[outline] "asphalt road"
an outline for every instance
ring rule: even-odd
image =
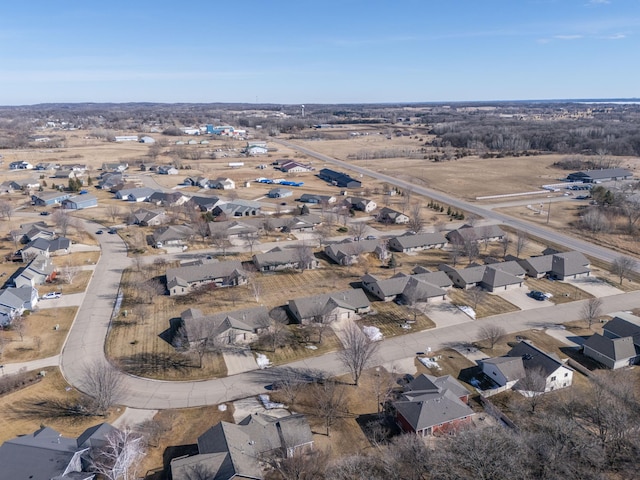
[[[331,163],[338,166],[385,182],[430,198],[437,201],[450,205],[456,209],[460,209],[495,221],[519,230],[525,231],[532,235],[583,253],[594,258],[610,263],[620,256],[619,252],[595,245],[577,238],[569,236],[552,229],[511,217],[495,211],[487,207],[470,203],[453,197],[442,192],[413,184],[379,172],[374,171],[339,160],[287,141],[281,140],[272,140],[287,147],[301,152],[324,162]],[[640,273],[640,264],[635,268]],[[532,199],[531,203],[535,203]]]

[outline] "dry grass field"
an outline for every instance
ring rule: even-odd
[[[45,368],[46,376],[39,382],[6,395],[0,397],[0,408],[4,414],[0,418],[0,443],[16,436],[30,433],[45,425],[57,430],[65,436],[77,436],[89,427],[102,422],[113,422],[121,413],[120,408],[113,408],[106,417],[56,418],[38,408],[38,403],[45,399],[50,400],[72,400],[78,396],[78,392],[67,384],[57,368]]]
[[[40,309],[25,317],[26,326],[22,340],[18,332],[14,330],[0,330],[0,335],[7,340],[1,359],[6,362],[20,362],[49,357],[60,353],[62,346],[77,312],[77,306],[52,309]],[[60,326],[57,330],[53,329],[56,325]]]
[[[469,306],[475,310],[476,314],[476,319],[479,319],[495,315],[519,311],[520,309],[506,300],[496,295],[486,294],[476,303],[470,291],[458,289],[451,289],[447,294],[450,299],[452,304],[460,306]]]

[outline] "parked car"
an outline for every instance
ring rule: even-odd
[[[547,299],[547,295],[540,291],[536,291],[534,290],[527,293],[529,297],[539,301],[543,301]]]
[[[111,234],[115,234],[117,233],[117,229],[113,228],[112,228],[108,230],[108,233]]]
[[[365,240],[374,240],[378,238],[374,235],[367,235],[365,238]]]
[[[46,216],[50,215],[50,212],[46,211],[41,211],[40,214],[42,216]]]
[[[103,230],[98,230],[97,229],[96,234],[103,234]]]
[[[45,294],[40,298],[45,299],[56,299],[61,297],[62,293],[60,292],[50,292]]]

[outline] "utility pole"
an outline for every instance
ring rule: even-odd
[[[549,200],[548,211],[546,224],[549,224],[550,218],[551,199]]]

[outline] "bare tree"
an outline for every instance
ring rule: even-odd
[[[2,218],[6,218],[10,222],[14,212],[14,208],[11,202],[10,202],[6,200],[0,200],[0,217]]]
[[[58,208],[53,214],[51,218],[54,224],[60,231],[61,236],[66,236],[71,225],[71,217],[66,209]]]
[[[259,241],[259,235],[256,233],[247,233],[242,235],[242,239],[245,245],[250,248],[250,253],[252,254],[253,253],[253,249],[255,246]]]
[[[603,303],[600,298],[595,297],[588,300],[583,306],[581,310],[581,317],[588,325],[589,329],[591,329],[592,325],[602,314],[602,307]]]
[[[529,242],[528,234],[524,231],[518,230],[516,234],[516,240],[515,244],[516,250],[516,256],[519,258],[521,254]]]
[[[525,376],[518,381],[516,388],[524,395],[531,410],[531,413],[535,413],[535,410],[541,399],[546,387],[546,376],[541,367],[536,368],[525,368]]]
[[[391,393],[396,385],[393,377],[388,371],[381,367],[376,367],[375,372],[372,373],[372,383],[371,381],[372,393],[376,396],[377,411],[378,415],[381,413],[382,407],[390,397]]]
[[[325,478],[324,473],[329,460],[328,454],[321,450],[315,449],[307,452],[297,451],[287,457],[286,453],[280,455],[267,457],[266,462],[272,470],[278,473],[282,479],[291,480],[321,480]],[[207,477],[205,480],[213,477]]]
[[[487,340],[492,351],[494,347],[507,333],[504,327],[498,325],[492,324],[486,324],[481,326],[479,333],[482,340]]]
[[[67,263],[60,271],[61,276],[67,284],[71,285],[79,273],[79,268],[71,265]]]
[[[105,361],[97,360],[91,363],[87,364],[83,367],[81,385],[81,389],[88,395],[93,398],[94,410],[96,414],[104,416],[110,407],[115,404],[118,400],[126,391],[123,381],[123,376],[115,368]]]
[[[105,437],[106,444],[101,447],[95,447],[90,450],[90,470],[99,474],[107,480],[132,480],[138,478],[137,471],[141,461],[145,454],[145,444],[143,436],[134,432],[128,427],[122,430],[115,429],[108,433]]]
[[[22,314],[13,320],[11,324],[11,328],[19,335],[21,343],[23,342],[25,333],[26,333],[27,325],[26,319]]]
[[[369,230],[369,227],[365,221],[361,221],[351,223],[350,228],[353,235],[356,241],[364,240],[366,234]]]
[[[286,344],[291,337],[291,333],[288,326],[289,319],[285,309],[281,307],[278,307],[271,310],[269,315],[259,320],[260,340],[264,343],[274,352],[280,347]]]
[[[450,246],[449,255],[449,259],[453,267],[456,267],[459,259],[464,253],[465,247],[464,249],[464,244],[460,243],[458,240],[454,240]]]
[[[336,320],[336,314],[329,310],[325,304],[317,304],[312,308],[311,315],[312,322],[311,325],[318,335],[318,343],[322,344],[325,332],[327,331]]]
[[[314,261],[315,260],[313,252],[309,246],[303,242],[295,246],[295,258],[298,264],[298,267],[301,272],[307,269],[311,268]]]
[[[319,246],[322,247],[332,235],[331,227],[327,224],[323,224],[316,227],[313,232],[314,237],[318,240]]]
[[[369,365],[372,361],[379,348],[379,344],[369,339],[354,322],[349,322],[346,327],[341,333],[341,340],[344,348],[338,354],[342,363],[350,372],[356,386],[358,385],[362,373]]]
[[[627,221],[626,230],[628,234],[633,234],[636,230],[637,224],[640,219],[640,201],[634,200],[628,198],[621,202],[620,208],[619,206],[620,211]]]
[[[580,217],[580,222],[583,227],[588,230],[595,233],[602,232],[609,232],[611,229],[611,222],[605,213],[597,208],[589,208],[585,214]]]
[[[229,239],[229,234],[225,231],[217,231],[212,235],[211,239],[214,246],[222,251],[223,257],[226,257],[226,253],[227,249],[232,245]]]
[[[224,348],[225,342],[220,336],[219,325],[212,321],[206,317],[188,319],[189,325],[183,325],[180,330],[180,340],[186,344],[182,345],[198,356],[199,364],[199,368],[203,368],[203,359],[206,354],[211,353],[218,353]]]
[[[325,427],[327,436],[330,436],[330,429],[337,420],[339,418],[344,415],[346,408],[346,403],[344,387],[333,381],[326,381],[320,384],[315,384],[313,388],[313,395],[315,412],[318,417],[323,420]]]
[[[409,221],[406,226],[412,231],[416,233],[420,233],[424,228],[425,224],[424,218],[422,214],[422,207],[420,203],[414,203],[411,207],[409,215]]]
[[[469,264],[473,263],[475,259],[477,259],[479,255],[479,250],[478,239],[473,235],[469,235],[464,239],[463,248],[464,255],[467,256]]]
[[[619,279],[621,286],[624,279],[630,280],[631,274],[637,269],[638,263],[634,258],[625,256],[620,256],[615,259],[612,263],[612,271]]]
[[[502,248],[502,254],[503,258],[505,258],[507,254],[510,243],[511,245],[511,240],[509,235],[505,233],[505,234],[500,241],[500,244]]]
[[[203,242],[205,242],[206,238],[210,235],[210,231],[209,224],[202,216],[198,215],[198,218],[191,224],[196,234],[200,236]]]
[[[480,287],[474,287],[466,291],[468,296],[473,304],[473,309],[476,310],[478,306],[486,300],[488,293]]]
[[[118,218],[119,218],[121,214],[121,210],[119,206],[115,204],[111,203],[113,204],[108,204],[105,211],[108,217],[111,219],[112,223],[115,223]]]

